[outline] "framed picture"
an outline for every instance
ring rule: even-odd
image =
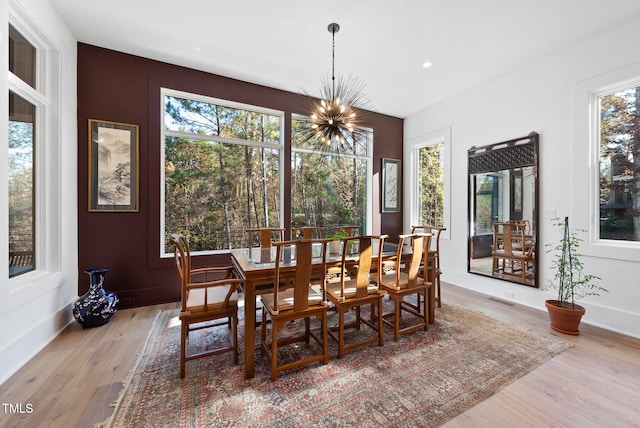
[[[382,177],[381,194],[382,198],[381,205],[381,210],[383,213],[400,212],[400,185],[401,161],[397,159],[383,158],[382,161]]]
[[[138,125],[88,119],[88,208],[90,212],[139,212],[139,158]]]

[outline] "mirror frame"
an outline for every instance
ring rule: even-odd
[[[468,151],[468,222],[467,226],[468,244],[467,272],[532,287],[539,288],[539,245],[540,241],[539,230],[539,199],[538,156],[539,134],[535,132],[531,132],[526,136],[480,147],[473,146]],[[534,233],[535,244],[534,249],[534,279],[533,284],[525,283],[514,278],[493,276],[492,274],[471,269],[472,244],[473,206],[472,199],[475,195],[473,189],[473,178],[476,174],[523,168],[525,167],[533,167],[533,198],[532,229]],[[513,191],[508,197],[513,198]]]

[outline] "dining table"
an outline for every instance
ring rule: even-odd
[[[244,281],[243,291],[244,295],[244,354],[245,378],[249,379],[255,377],[255,344],[256,322],[256,299],[258,295],[272,292],[275,273],[275,248],[254,247],[256,248],[240,248],[231,250],[231,258],[234,269],[238,277]],[[281,275],[295,274],[295,255],[285,256],[284,263],[281,263]],[[429,311],[429,323],[433,323],[435,319],[435,286],[431,286],[428,297]],[[319,246],[312,256],[312,268],[319,277],[325,273],[318,271],[322,269],[322,260]],[[342,262],[342,255],[327,251],[326,268],[339,267]],[[397,244],[385,241],[382,252],[383,259],[397,256]],[[429,258],[427,271],[428,281],[434,284],[434,271],[432,258]],[[379,255],[376,246],[371,263],[377,264]],[[357,260],[357,252],[351,255],[352,260]],[[410,254],[404,250],[403,254]]]

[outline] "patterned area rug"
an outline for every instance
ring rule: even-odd
[[[447,304],[436,311],[436,321],[427,333],[420,331],[402,335],[398,343],[393,342],[391,331],[385,326],[385,347],[372,345],[347,352],[342,360],[336,359],[337,345],[330,338],[331,357],[329,365],[316,364],[280,374],[276,382],[270,382],[270,365],[255,347],[256,377],[245,381],[242,364],[233,366],[230,353],[187,362],[186,378],[179,379],[179,325],[177,310],[161,312],[144,351],[112,418],[104,426],[121,427],[317,427],[438,426],[466,410],[571,346],[566,343],[537,335],[515,326],[506,324],[451,304]],[[192,334],[189,346],[201,348],[226,340],[224,326]]]

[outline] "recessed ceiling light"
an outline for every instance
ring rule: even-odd
[[[426,69],[426,68],[430,68],[432,66],[432,62],[428,61],[427,61],[423,63],[422,67]]]

